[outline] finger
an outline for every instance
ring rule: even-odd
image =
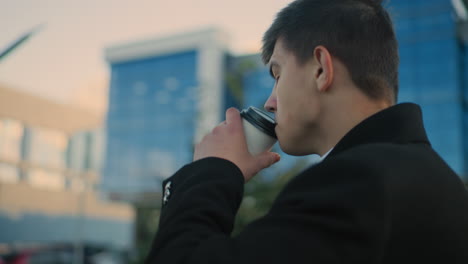
[[[241,121],[241,119],[239,111],[235,108],[231,107],[232,108],[227,109],[226,114],[226,123],[229,124],[233,124],[240,123]]]
[[[222,121],[222,122],[217,125],[218,126],[225,125],[228,123],[226,121]]]
[[[274,164],[278,162],[281,158],[279,154],[274,152],[271,152],[267,151],[257,156],[258,162],[258,164],[262,167],[259,169],[263,169],[269,167]]]

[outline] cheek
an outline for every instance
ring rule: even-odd
[[[278,89],[277,98],[277,107],[278,109],[276,117],[278,123],[282,129],[288,130],[288,135],[291,136],[302,134],[304,129],[305,130],[316,124],[320,112],[319,109],[319,103],[317,99],[317,95],[302,86],[288,86],[286,90],[284,87]]]
[[[289,83],[283,82],[285,83],[279,83],[277,89],[277,96],[278,116],[284,121],[289,121],[287,122],[293,121],[297,118],[296,116],[300,113],[303,108],[304,101],[308,99],[301,93],[300,88],[294,83]]]
[[[292,102],[292,104],[286,98],[281,98],[283,99],[278,98],[278,109],[276,119],[278,126],[280,139],[284,142],[289,142],[293,138],[294,138],[297,133],[297,131],[300,127],[301,121],[298,115],[298,109],[296,109],[297,105]]]

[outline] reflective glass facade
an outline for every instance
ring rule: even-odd
[[[466,179],[465,151],[466,152],[464,139],[467,135],[465,128],[466,107],[463,101],[463,93],[467,89],[466,78],[466,55],[463,56],[463,45],[457,36],[457,29],[456,16],[450,0],[417,0],[413,1],[393,0],[388,8],[393,17],[400,48],[400,90],[399,103],[408,101],[417,103],[422,106],[424,120],[428,135],[433,147],[459,175]]]
[[[21,144],[23,137],[24,132],[24,128],[23,124],[15,120],[9,119],[0,119],[0,159],[12,162],[18,162],[21,158]]]
[[[31,127],[26,129],[25,138],[25,142],[27,142],[27,146],[25,148],[25,160],[33,164],[49,168],[61,169],[66,168],[65,158],[68,140],[67,135],[63,132],[51,129],[43,128],[35,128]]]
[[[82,181],[82,179],[71,179],[73,174],[80,174],[86,172],[90,172],[96,174],[101,170],[103,161],[104,149],[104,133],[102,129],[98,129],[75,133],[71,135],[59,130],[42,127],[27,126],[16,120],[4,119],[0,121],[0,170],[4,173],[0,173],[0,178],[4,178],[9,181],[16,180],[23,180],[37,187],[61,190],[68,188],[67,181]]]
[[[133,220],[131,211],[125,206],[116,204],[104,203],[97,199],[96,194],[93,189],[98,180],[98,171],[102,166],[103,129],[99,129],[80,132],[70,135],[62,131],[38,126],[28,126],[17,120],[0,118],[0,244],[20,243],[75,243],[79,237],[83,241],[121,248],[130,248],[133,241]]]
[[[103,166],[105,151],[105,133],[104,129],[94,129],[96,130],[78,132],[69,137],[66,155],[66,160],[67,168],[77,171],[94,171],[99,172],[102,170]]]
[[[197,88],[199,84],[197,78],[197,51],[190,50],[182,52],[111,65],[112,75],[111,79],[109,111],[107,121],[107,146],[103,185],[104,189],[116,192],[136,192],[153,191],[159,188],[160,181],[164,178],[170,176],[177,168],[190,161],[192,157],[191,153],[195,128]]]

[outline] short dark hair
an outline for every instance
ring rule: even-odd
[[[345,65],[350,73],[353,82],[369,97],[375,99],[386,99],[392,102],[396,102],[398,91],[398,67],[399,63],[398,46],[391,18],[379,0],[296,0],[280,11],[273,23],[264,35],[263,40],[262,59],[266,65],[270,60],[277,40],[281,39],[286,49],[292,52],[300,64],[303,64],[313,57],[314,48],[321,45],[327,48],[331,54]]]

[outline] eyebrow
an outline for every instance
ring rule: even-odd
[[[273,73],[273,67],[279,67],[279,66],[278,62],[277,62],[273,60],[273,61],[270,62],[270,66],[269,68],[270,74],[273,79],[275,79],[275,77]]]

